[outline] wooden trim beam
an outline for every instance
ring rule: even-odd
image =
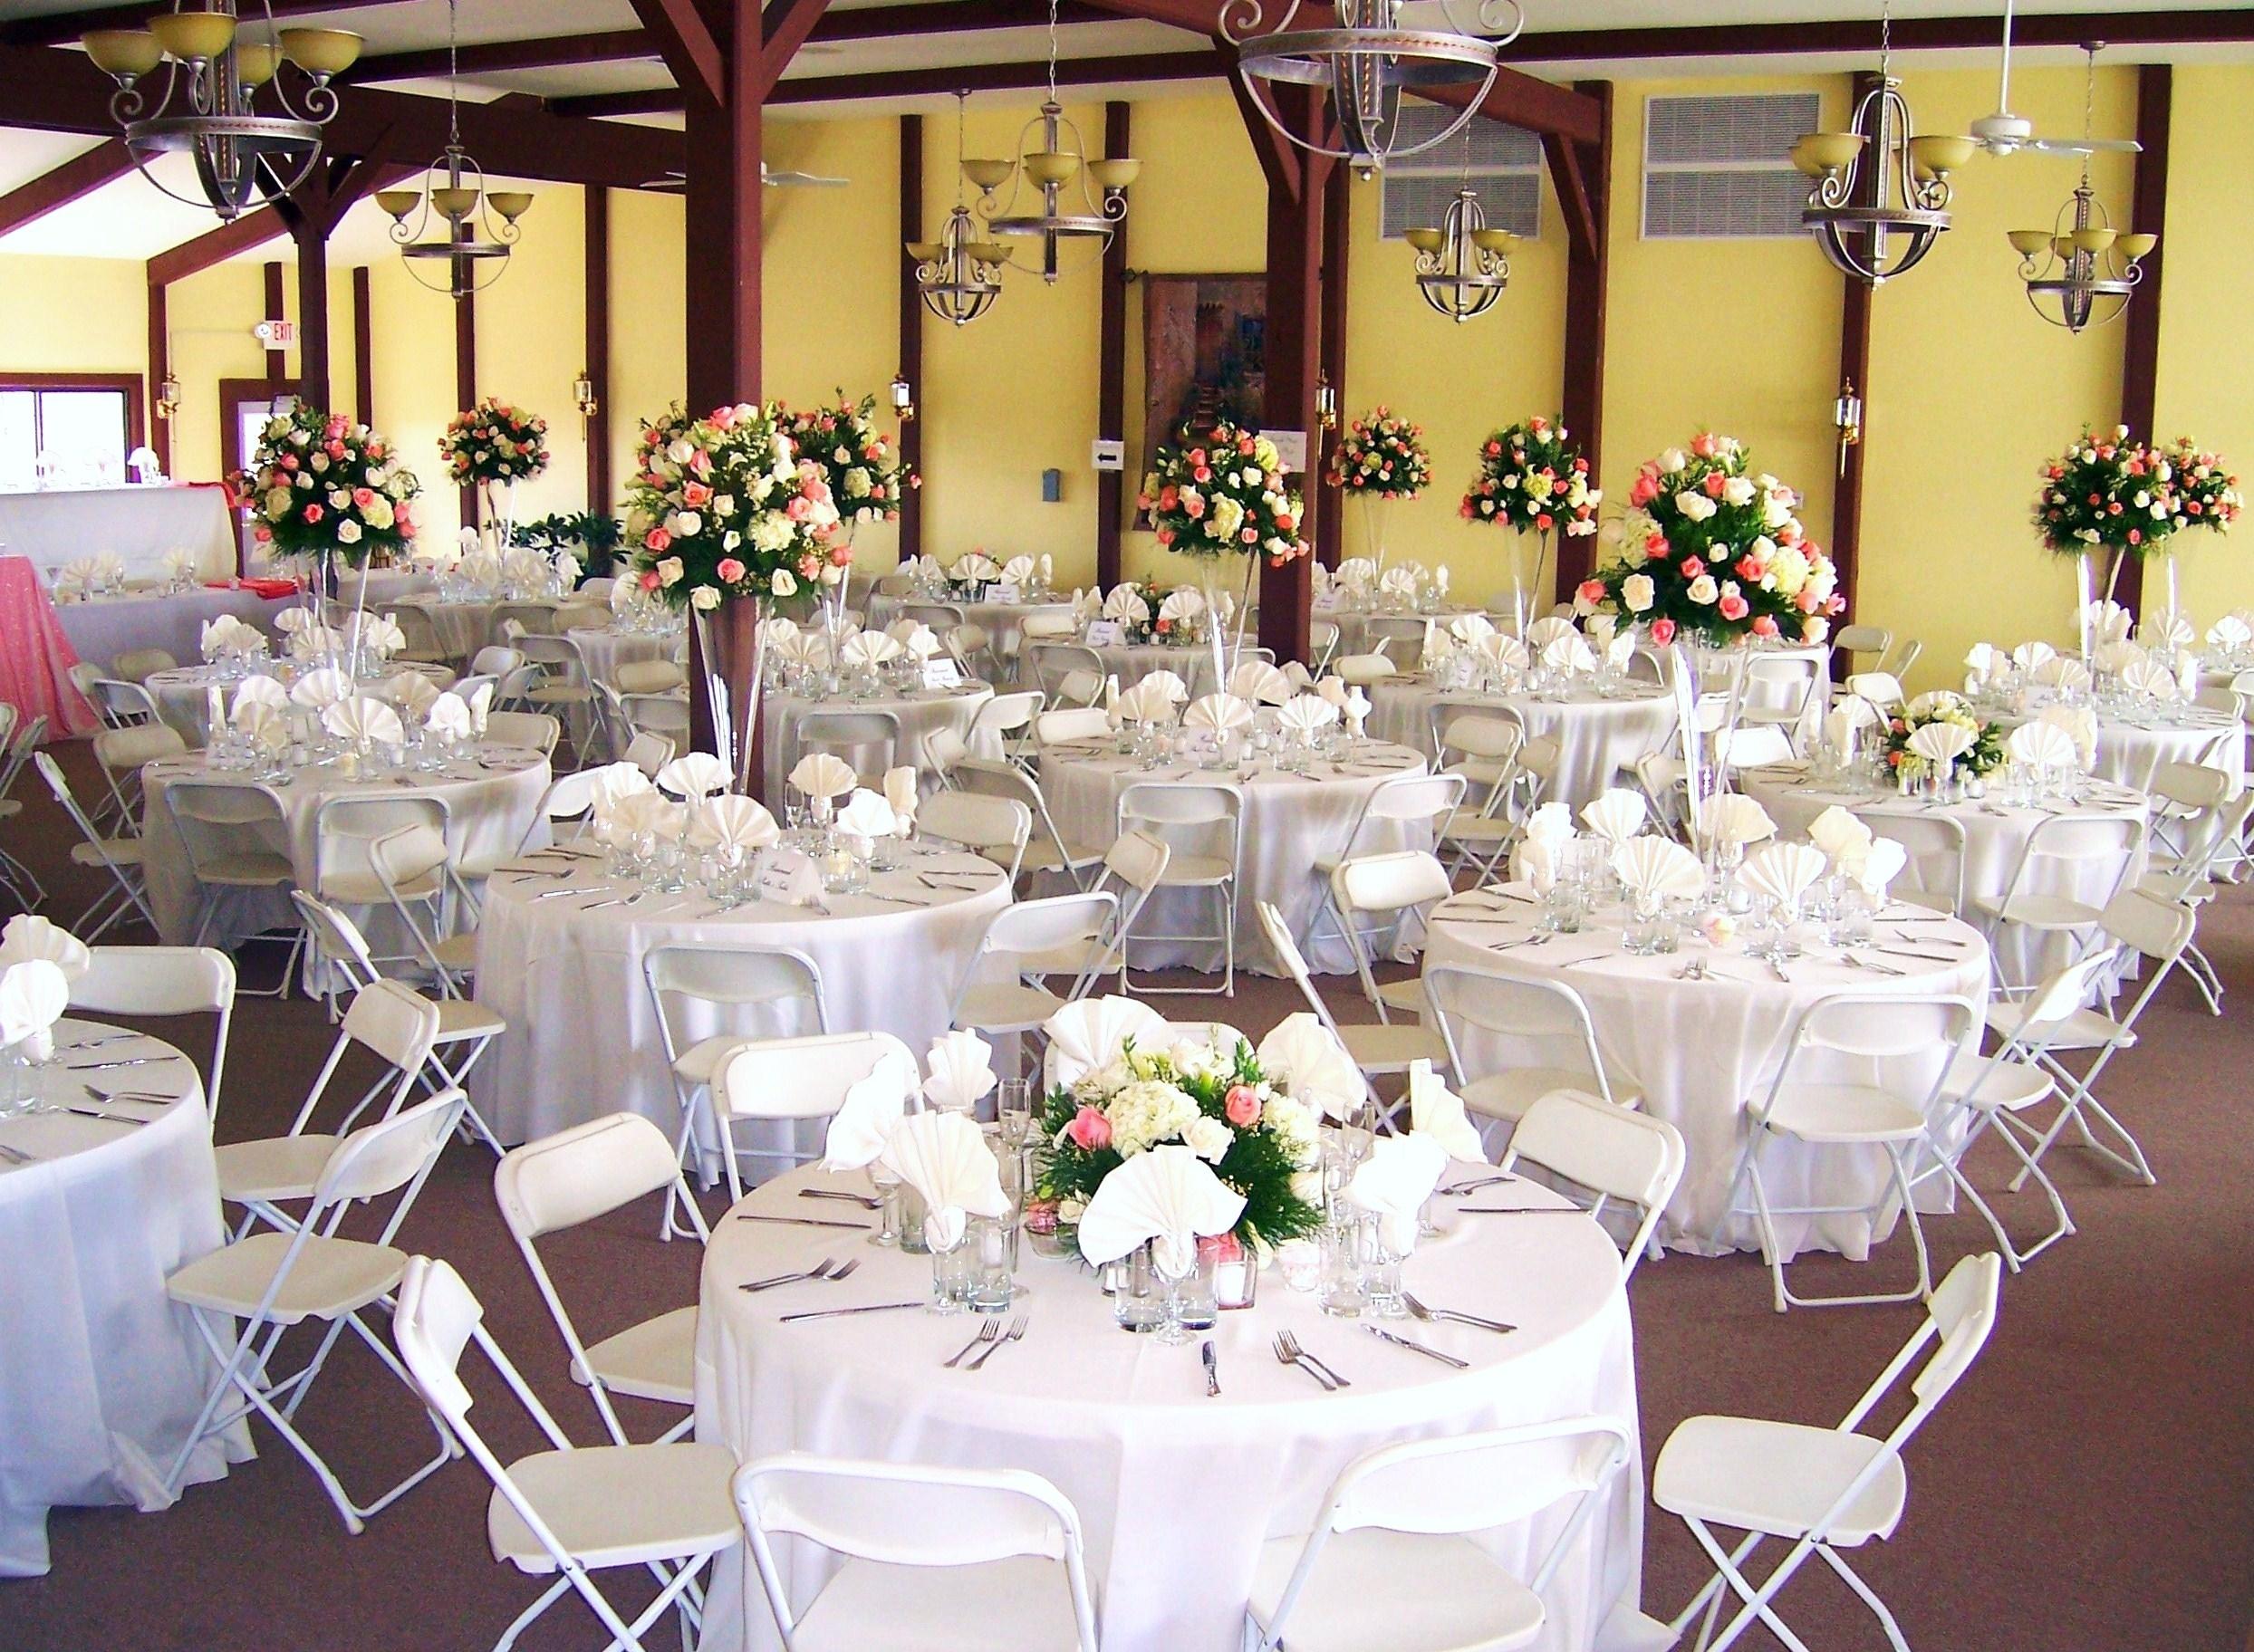
[[[609,190],[598,186],[586,189],[584,206],[584,370],[595,391],[596,410],[584,419],[588,510],[591,514],[610,514],[614,509],[611,446],[611,248]]]
[[[1348,357],[1348,303],[1352,236],[1352,171],[1343,165],[1332,168],[1323,200],[1323,254],[1321,274],[1321,371],[1334,390],[1343,421],[1353,417],[1346,407]],[[1305,493],[1315,499],[1314,540],[1316,559],[1326,568],[1336,568],[1344,553],[1344,489],[1324,481],[1330,468],[1322,451],[1325,434],[1317,424],[1309,426],[1309,456],[1314,474],[1305,480]]]
[[[1127,283],[1129,224],[1122,222],[1103,246],[1100,287],[1098,437],[1109,440],[1124,440],[1126,422],[1125,365],[1127,344]],[[1124,471],[1113,470],[1097,473],[1095,571],[1097,584],[1108,588],[1121,582],[1125,485]],[[1104,150],[1107,158],[1132,154],[1132,106],[1124,101],[1109,101],[1105,106]]]
[[[727,92],[727,61],[723,44],[696,0],[631,0],[636,13],[653,39],[668,68],[680,88],[696,87],[715,103],[725,102]]]
[[[263,288],[264,319],[279,319],[284,318],[285,307],[284,269],[281,261],[267,261],[263,267]],[[265,352],[265,376],[269,381],[282,382],[286,380],[286,350],[270,347]]]
[[[1605,29],[1528,31],[1508,48],[1515,62],[1535,64],[1622,60],[1677,60],[1727,56],[1877,53],[1881,28],[1874,14],[1856,18],[1829,21]],[[2082,47],[2092,35],[2101,34],[2109,47],[2164,46],[2242,43],[2254,39],[2254,9],[2200,10],[2020,13],[2013,19],[2013,47]],[[2001,35],[2000,14],[1894,18],[1891,43],[1895,53],[1998,48]]]
[[[2172,69],[2167,64],[2139,66],[2136,139],[2143,146],[2135,158],[2130,222],[2137,230],[2161,235],[2161,243],[2141,262],[2142,278],[2125,315],[2120,418],[2136,437],[2157,439],[2159,348],[2162,325],[2172,99]],[[2141,612],[2143,573],[2142,559],[2128,559],[2121,569],[2114,597],[2134,613]]]
[[[1602,480],[1612,171],[1613,88],[1609,82],[1583,82],[1575,93],[1600,110],[1599,137],[1588,144],[1555,134],[1544,135],[1544,149],[1565,211],[1569,235],[1560,412],[1565,427],[1588,461],[1593,484]],[[1594,570],[1594,539],[1561,537],[1557,560],[1558,591],[1588,578]]]
[[[477,400],[476,292],[467,290],[454,299],[456,408],[459,410],[469,409]],[[459,489],[459,515],[462,525],[477,528],[482,525],[476,484],[466,481]]]
[[[825,14],[831,0],[768,0],[763,13],[757,58],[759,68],[755,84],[741,72],[730,93],[740,100],[747,91],[765,102],[800,49],[806,42]],[[750,55],[738,42],[738,61],[748,63]]]
[[[161,385],[169,373],[169,351],[167,288],[152,280],[147,286],[147,312],[148,403],[151,412],[149,443],[168,475],[171,469],[171,420],[155,413],[161,396]]]
[[[631,28],[577,34],[464,44],[456,51],[459,72],[466,76],[662,58],[658,36],[647,29]],[[445,47],[436,47],[364,55],[342,80],[352,85],[446,76],[450,57]]]
[[[356,421],[364,425],[374,424],[371,274],[369,265],[358,265],[352,270],[352,300],[354,344],[354,411]]]
[[[905,378],[920,405],[918,418],[900,426],[901,460],[906,470],[920,475],[922,454],[921,432],[931,412],[923,370],[923,328],[925,307],[915,285],[914,262],[904,250],[908,244],[923,239],[925,149],[923,117],[909,113],[900,120],[900,225],[897,370]],[[900,559],[903,562],[922,553],[923,538],[920,488],[905,488],[900,499],[898,543]]]
[[[0,196],[0,235],[5,235],[32,223],[133,170],[135,166],[122,139],[111,139]]]

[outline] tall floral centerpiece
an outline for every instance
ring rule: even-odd
[[[1356,502],[1363,522],[1369,557],[1382,570],[1385,560],[1384,527],[1385,507],[1393,501],[1415,499],[1430,482],[1430,460],[1421,426],[1395,415],[1382,403],[1370,414],[1352,421],[1334,445],[1326,481]]]
[[[292,399],[264,426],[249,469],[228,478],[232,496],[251,512],[254,537],[280,555],[306,559],[316,568],[320,598],[324,601],[336,589],[335,571],[338,561],[359,569],[377,553],[396,554],[411,545],[417,527],[411,503],[420,491],[417,476],[402,467],[392,444],[366,427]],[[361,581],[359,601],[364,605],[366,585]]]
[[[1200,559],[1211,569],[1225,556],[1242,553],[1247,559],[1244,593],[1238,607],[1238,646],[1250,605],[1252,580],[1261,556],[1278,567],[1309,553],[1310,546],[1302,536],[1303,505],[1300,495],[1289,489],[1278,451],[1268,438],[1223,418],[1201,436],[1158,447],[1137,503],[1149,515],[1162,547]],[[1227,679],[1219,626],[1213,629],[1217,684]],[[1204,581],[1208,612],[1219,613],[1217,581],[1209,574]]]
[[[2219,454],[2200,449],[2189,437],[2181,437],[2164,453],[2174,472],[2174,512],[2177,533],[2201,528],[2218,533],[2227,532],[2237,518],[2243,505],[2238,479]],[[2179,609],[2175,547],[2182,543],[2172,536],[2163,563],[2166,610],[2172,623]]]
[[[719,754],[744,784],[751,765],[761,674],[759,620],[766,601],[819,591],[843,580],[852,548],[833,535],[840,519],[820,466],[798,456],[779,407],[739,403],[692,419],[679,408],[645,427],[627,490],[626,538],[641,588],[692,617]]]
[[[2087,427],[2062,456],[2045,464],[2033,521],[2048,550],[2075,559],[2077,581],[2077,630],[2082,658],[2087,662],[2094,648],[2093,620],[2098,596],[2092,558],[2102,554],[2106,563],[2102,596],[2112,599],[2124,561],[2153,554],[2179,525],[2173,465],[2167,456],[2132,437],[2126,424],[2101,436]]]
[[[515,485],[541,475],[549,463],[546,420],[489,396],[454,418],[438,441],[439,452],[455,484],[477,486],[484,517],[493,531],[495,547],[504,549],[513,543],[512,525]]]
[[[1603,494],[1589,485],[1589,464],[1560,423],[1536,416],[1492,433],[1481,445],[1477,473],[1459,506],[1459,514],[1469,523],[1492,523],[1515,531],[1511,559],[1515,613],[1521,634],[1539,604],[1553,544],[1560,537],[1585,537],[1597,532],[1596,509]]]
[[[843,541],[849,547],[860,523],[897,520],[906,490],[920,486],[920,478],[907,466],[891,438],[876,427],[873,416],[877,398],[867,394],[857,402],[847,402],[841,389],[836,404],[785,414],[783,427],[801,458],[820,471],[842,523]],[[851,558],[841,566],[841,578],[824,588],[825,611],[834,630],[843,617],[850,581]]]

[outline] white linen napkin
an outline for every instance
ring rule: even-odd
[[[1774,837],[1776,831],[1775,822],[1757,801],[1741,793],[1723,792],[1709,796],[1701,804],[1700,826],[1701,838],[1707,842],[1744,846]]]
[[[1049,1040],[1048,1079],[1053,1085],[1069,1087],[1084,1075],[1116,1060],[1131,1038],[1142,1048],[1163,1041],[1166,1026],[1164,1017],[1147,1004],[1117,994],[1080,1000],[1064,1007],[1050,1018],[1042,1030]]]
[[[1376,571],[1374,562],[1365,557],[1351,557],[1341,561],[1335,571],[1335,579],[1340,582],[1366,584],[1374,580]]]
[[[2018,645],[2010,652],[2010,658],[2014,667],[2023,672],[2031,673],[2045,661],[2056,657],[2057,651],[2049,643],[2035,639]]]
[[[996,582],[1000,577],[1000,569],[991,557],[980,552],[974,551],[958,559],[950,570],[951,578],[957,581],[982,584]]]
[[[1973,646],[1965,658],[1964,664],[1970,678],[1984,683],[1999,675],[2007,662],[2003,653],[1991,644],[1981,642]]]
[[[1147,725],[1170,721],[1173,715],[1175,703],[1162,686],[1146,678],[1121,693],[1114,708],[1120,720]]]
[[[1642,793],[1623,788],[1609,789],[1583,807],[1580,819],[1592,833],[1614,845],[1624,843],[1643,829],[1648,818],[1648,806]]]
[[[1596,659],[1586,639],[1577,632],[1571,632],[1565,636],[1556,638],[1542,646],[1541,658],[1546,668],[1575,675],[1584,675],[1595,670]]]
[[[1447,1168],[1450,1154],[1434,1139],[1412,1133],[1406,1136],[1379,1137],[1373,1143],[1370,1157],[1358,1167],[1345,1191],[1348,1202],[1378,1218],[1381,1240],[1386,1250],[1398,1257],[1412,1253],[1418,1235],[1420,1212]]]
[[[1084,627],[1090,620],[1103,618],[1105,598],[1099,586],[1084,590],[1076,588],[1071,599],[1075,620]]]
[[[902,765],[887,771],[881,780],[884,796],[893,813],[895,835],[906,837],[912,834],[920,802],[920,780],[918,772],[913,766]]]
[[[929,1074],[921,1086],[923,1099],[933,1108],[969,1114],[980,1100],[996,1090],[999,1081],[991,1065],[992,1047],[974,1031],[959,1030],[944,1032],[932,1042],[924,1061]]]
[[[264,701],[239,702],[234,708],[230,720],[236,731],[249,735],[266,750],[284,748],[290,743],[287,724],[284,713]]]
[[[849,639],[839,651],[841,658],[845,665],[866,668],[878,668],[901,656],[903,648],[899,641],[881,632],[862,631]]]
[[[1418,1060],[1411,1063],[1407,1080],[1411,1133],[1435,1141],[1450,1157],[1469,1162],[1487,1162],[1486,1148],[1476,1128],[1469,1122],[1462,1100],[1446,1086],[1429,1060]]]
[[[1498,633],[1495,627],[1485,614],[1476,613],[1458,616],[1449,621],[1446,628],[1449,634],[1459,642],[1469,645],[1475,645]]]
[[[1017,586],[1021,591],[1031,582],[1035,571],[1035,560],[1029,554],[1019,554],[1011,557],[1002,563],[999,571],[1000,582]]]
[[[891,804],[883,794],[866,788],[855,787],[837,813],[835,824],[839,831],[849,836],[867,840],[893,835],[895,829],[895,815]]]
[[[1396,565],[1386,570],[1379,578],[1378,587],[1381,591],[1390,594],[1413,596],[1418,589],[1418,578],[1415,571],[1407,565]]]
[[[1835,869],[1844,870],[1865,858],[1874,840],[1874,833],[1864,821],[1841,806],[1830,805],[1810,822],[1807,834],[1810,841],[1824,852]]]
[[[1335,1036],[1310,1012],[1299,1012],[1284,1018],[1260,1042],[1256,1056],[1262,1070],[1292,1097],[1335,1118],[1344,1118],[1365,1102],[1369,1090],[1361,1071]]]
[[[390,678],[382,685],[381,695],[399,709],[404,716],[421,720],[442,692],[432,680],[418,672],[401,671]]]
[[[0,933],[0,968],[39,958],[57,965],[67,982],[76,982],[91,966],[91,952],[87,946],[66,929],[40,916],[25,913],[11,917]]]
[[[933,1250],[950,1251],[962,1236],[969,1215],[997,1217],[1009,1214],[1011,1205],[999,1182],[999,1165],[973,1119],[958,1112],[927,1111],[908,1114],[891,1128],[878,1159],[885,1167],[920,1194],[926,1203],[925,1234]]]
[[[2220,618],[2208,630],[2206,639],[2211,646],[2225,649],[2239,648],[2254,640],[2254,627],[2235,613]]]
[[[1236,731],[1251,726],[1255,719],[1254,708],[1249,703],[1233,694],[1220,693],[1202,696],[1190,704],[1184,712],[1182,722],[1184,727],[1225,732]]]
[[[1201,594],[1195,590],[1179,589],[1168,594],[1160,604],[1158,618],[1171,624],[1195,620],[1205,612],[1206,603]]]
[[[944,643],[930,628],[920,621],[902,621],[906,633],[896,638],[903,650],[920,661],[928,661],[944,650]]]
[[[1291,679],[1284,670],[1264,660],[1254,659],[1242,662],[1229,674],[1227,692],[1244,700],[1272,706],[1280,706],[1292,697],[1295,688]]]
[[[2128,639],[2134,627],[2134,617],[2124,606],[2109,598],[2092,604],[2088,610],[2092,637],[2098,641],[2114,641]]]
[[[1078,1245],[1084,1259],[1098,1266],[1125,1256],[1147,1241],[1154,1241],[1154,1258],[1161,1273],[1174,1278],[1187,1273],[1195,1262],[1197,1238],[1229,1233],[1242,1217],[1246,1198],[1225,1185],[1208,1164],[1187,1146],[1165,1146],[1134,1156],[1104,1177],[1082,1216],[1078,1230]]]
[[[687,801],[695,802],[727,791],[729,775],[727,764],[709,752],[692,751],[674,759],[660,768],[654,779],[659,787]]]
[[[290,607],[276,615],[274,621],[275,627],[285,637],[293,637],[301,630],[317,622],[311,610],[302,607]]]
[[[2169,667],[2158,660],[2148,658],[2131,662],[2119,675],[2123,686],[2134,692],[2149,696],[2156,699],[2168,700],[2177,697],[2178,685],[2174,675]]]
[[[2006,754],[2014,762],[2031,767],[2072,768],[2079,764],[2079,750],[2071,733],[2054,723],[2038,721],[2024,724],[2011,731],[2006,741]]]
[[[1043,552],[1035,560],[1035,571],[1039,584],[1045,588],[1050,587],[1053,580],[1054,565],[1052,555]]]
[[[458,694],[448,689],[438,695],[423,714],[424,726],[429,731],[453,739],[467,739],[473,732],[469,707]]]
[[[1956,723],[1935,722],[1924,725],[1912,732],[1906,742],[1909,751],[1926,761],[1937,769],[1945,770],[1976,742],[1973,732]]]
[[[1537,652],[1546,648],[1553,642],[1562,638],[1577,635],[1571,620],[1564,617],[1552,615],[1536,620],[1527,627],[1523,639],[1529,648]]]
[[[482,735],[486,730],[489,714],[496,693],[496,684],[489,682],[479,685],[472,693],[467,701],[473,733]]]
[[[353,629],[358,647],[362,651],[385,658],[406,647],[406,638],[397,620],[388,614],[361,615]]]
[[[1278,727],[1296,733],[1311,734],[1337,723],[1341,716],[1340,707],[1328,699],[1316,696],[1301,695],[1295,697],[1276,710],[1276,718]]]
[[[780,840],[780,828],[770,812],[756,799],[739,794],[723,792],[703,798],[690,812],[689,835],[691,844],[718,853],[733,864]]]
[[[335,667],[325,667],[309,672],[299,679],[289,690],[290,702],[301,706],[323,710],[353,696],[355,687],[352,679]]]
[[[321,714],[323,725],[331,733],[345,740],[396,745],[403,744],[405,736],[402,720],[396,709],[370,696],[354,696],[325,707]]]
[[[236,687],[232,704],[238,708],[246,704],[261,704],[280,711],[290,703],[290,695],[275,678],[259,676],[246,678]]]
[[[1739,871],[1737,879],[1751,892],[1787,903],[1795,903],[1827,872],[1828,863],[1825,852],[1808,844],[1773,842],[1753,855]]]
[[[1130,585],[1122,584],[1116,587],[1102,600],[1101,618],[1134,625],[1147,624],[1152,617],[1150,605],[1139,591]]]
[[[1627,894],[1641,900],[1689,898],[1700,893],[1705,886],[1705,872],[1697,857],[1680,844],[1653,835],[1619,842],[1612,852],[1611,864]]]
[[[1157,692],[1163,694],[1172,706],[1179,706],[1187,702],[1190,696],[1184,679],[1172,670],[1161,668],[1148,672],[1137,686],[1154,685]]]
[[[1893,839],[1877,839],[1873,841],[1860,860],[1840,869],[1854,879],[1876,903],[1883,904],[1891,882],[1907,867],[1907,848]]]
[[[814,753],[802,757],[790,772],[788,782],[790,786],[810,799],[827,800],[844,795],[855,788],[856,777],[851,767],[832,753]]]
[[[1524,672],[1530,664],[1532,656],[1527,645],[1521,639],[1498,630],[1479,639],[1476,647],[1493,670],[1503,672]]]
[[[53,1052],[52,1028],[68,1008],[69,983],[63,968],[48,958],[32,957],[0,969],[0,1046],[22,1046],[26,1056],[36,1062],[50,1060]]]

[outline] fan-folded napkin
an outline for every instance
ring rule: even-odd
[[[1743,846],[1774,837],[1776,830],[1774,821],[1757,801],[1741,793],[1725,792],[1709,796],[1701,805],[1700,825],[1701,837],[1706,842]]]
[[[1959,724],[1948,722],[1924,724],[1911,734],[1907,742],[1908,750],[1937,768],[1946,768],[1972,746],[1977,739],[1974,732]]]
[[[355,696],[324,707],[321,715],[323,725],[331,733],[345,740],[396,745],[404,743],[405,735],[401,718],[396,709],[370,696]]]
[[[1222,693],[1205,696],[1192,702],[1186,709],[1182,720],[1184,727],[1227,732],[1250,727],[1255,719],[1253,706],[1233,694]]]
[[[1418,1234],[1420,1212],[1448,1167],[1449,1152],[1439,1141],[1413,1133],[1406,1136],[1382,1137],[1373,1141],[1370,1157],[1358,1167],[1345,1192],[1348,1202],[1378,1218],[1381,1242],[1386,1251],[1398,1257],[1412,1253]]]
[[[961,1238],[969,1215],[997,1217],[1009,1214],[1011,1203],[1000,1186],[998,1163],[973,1119],[961,1112],[924,1111],[908,1114],[891,1128],[878,1158],[881,1165],[922,1196],[926,1205],[925,1232],[932,1250],[950,1251]]]
[[[1581,809],[1581,820],[1593,834],[1615,845],[1627,841],[1644,827],[1649,814],[1645,799],[1638,792],[1623,788],[1609,789]]]
[[[1671,898],[1686,899],[1699,895],[1705,887],[1704,870],[1697,857],[1682,846],[1666,839],[1652,836],[1619,842],[1610,858],[1613,869],[1629,897],[1643,902]]]
[[[1162,1016],[1148,1005],[1117,994],[1075,1001],[1053,1015],[1042,1029],[1049,1041],[1048,1080],[1053,1086],[1070,1086],[1091,1071],[1103,1067],[1118,1058],[1130,1038],[1144,1045],[1161,1040],[1167,1025]]]
[[[691,844],[715,852],[733,863],[739,863],[745,857],[780,840],[779,826],[769,811],[755,798],[724,792],[704,798],[690,811],[689,834]]]
[[[1341,714],[1339,706],[1328,699],[1316,696],[1300,695],[1276,709],[1276,717],[1278,727],[1296,733],[1310,734],[1339,722]]]
[[[1824,851],[1808,844],[1780,842],[1770,844],[1750,858],[1738,873],[1739,881],[1751,892],[1787,904],[1795,903],[1826,873],[1828,863]]]
[[[931,1042],[924,1061],[929,1074],[922,1085],[922,1095],[932,1108],[970,1114],[979,1100],[995,1090],[998,1081],[991,1064],[992,1047],[974,1031],[958,1030],[942,1033]]]
[[[1154,1243],[1154,1259],[1162,1274],[1180,1278],[1194,1265],[1198,1238],[1231,1232],[1245,1210],[1245,1196],[1232,1190],[1188,1146],[1165,1146],[1134,1156],[1103,1178],[1081,1217],[1077,1236],[1080,1252],[1088,1262],[1099,1265],[1124,1257],[1148,1240]]]
[[[469,706],[458,694],[450,690],[439,693],[422,715],[426,730],[449,738],[467,739],[473,732],[473,722]]]
[[[1441,1080],[1428,1059],[1411,1062],[1407,1077],[1411,1132],[1436,1142],[1450,1157],[1469,1162],[1486,1162],[1486,1148],[1476,1128],[1469,1122],[1462,1100]]]
[[[846,794],[855,788],[856,779],[853,770],[841,759],[830,753],[814,753],[802,757],[790,772],[787,782],[793,789],[812,799],[827,800]]]
[[[727,765],[711,753],[694,751],[669,762],[659,770],[654,779],[660,788],[692,802],[727,791],[729,779]]]
[[[840,651],[841,661],[850,666],[867,668],[880,667],[901,655],[902,644],[882,632],[863,631],[854,635],[845,642]]]
[[[866,788],[855,787],[837,814],[835,824],[840,832],[848,836],[867,840],[893,835],[896,826],[894,811],[884,794]]]
[[[53,1054],[52,1029],[68,1006],[69,984],[63,969],[47,958],[28,958],[0,970],[0,1046],[19,1046],[33,1061],[45,1061]]]
[[[2007,738],[2005,750],[2011,760],[2025,766],[2041,768],[2070,768],[2079,764],[2079,750],[2071,733],[2056,724],[2037,721],[2016,727]]]
[[[90,948],[69,931],[42,917],[31,914],[19,914],[10,918],[0,934],[0,969],[36,958],[57,965],[68,983],[83,977],[92,964]]]
[[[1317,1108],[1333,1118],[1344,1118],[1364,1103],[1369,1091],[1360,1070],[1334,1034],[1312,1013],[1301,1012],[1286,1017],[1262,1041],[1256,1054],[1260,1067],[1294,1099]]]

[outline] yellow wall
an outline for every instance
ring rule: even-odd
[[[642,421],[656,418],[684,397],[686,379],[686,321],[684,305],[685,222],[680,196],[615,189],[610,192],[611,370],[608,393],[614,491],[623,488]]]
[[[0,371],[144,373],[146,370],[146,282],[140,264],[124,261],[44,256],[0,256]],[[57,316],[70,317],[68,326],[56,325]]]

